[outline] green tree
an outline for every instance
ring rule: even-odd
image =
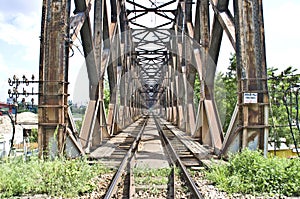
[[[268,68],[268,86],[271,106],[270,111],[270,119],[269,123],[273,126],[270,129],[270,136],[277,144],[279,147],[279,138],[286,138],[287,144],[297,144],[300,148],[300,133],[299,114],[300,82],[300,74],[296,74],[297,70],[290,66],[281,72],[278,72],[278,68]],[[236,57],[233,53],[230,59],[230,64],[227,69],[227,73],[220,72],[216,75],[214,91],[215,99],[223,124],[223,131],[226,132],[230,122],[237,100],[237,76],[236,72],[237,66],[236,61]],[[197,104],[200,99],[200,83],[197,76],[195,83],[194,93],[195,91],[195,103]],[[288,114],[290,117],[290,121],[292,125],[292,135],[289,123],[289,119]],[[283,100],[286,99],[286,106]]]
[[[109,86],[107,81],[105,81],[104,84],[104,103],[106,114],[108,114],[108,110],[110,101],[110,93]]]
[[[195,77],[194,92],[194,102],[196,110],[197,110],[199,105],[201,93],[201,84],[200,82],[198,73],[197,72]]]
[[[279,138],[286,138],[288,144],[293,144],[298,143],[298,148],[300,141],[300,133],[297,127],[299,112],[297,115],[297,110],[299,110],[299,102],[296,101],[297,96],[299,93],[298,85],[300,82],[300,74],[294,74],[298,71],[289,65],[286,69],[279,73],[277,68],[269,68],[268,73],[269,78],[268,81],[269,93],[271,106],[270,113],[270,124],[272,124],[272,127],[270,131],[270,136],[276,142],[278,147],[280,145]],[[292,125],[292,135],[289,123],[289,115],[290,117],[290,121]],[[284,98],[287,100],[285,104]],[[294,143],[293,135],[295,139]]]
[[[232,53],[230,60],[230,64],[227,69],[226,73],[219,72],[216,77],[215,84],[215,98],[216,102],[220,115],[223,115],[224,118],[223,123],[223,131],[226,132],[228,127],[235,107],[237,100],[237,86],[236,65],[236,56]]]
[[[29,137],[29,141],[32,143],[33,142],[38,142],[38,130],[36,128],[32,128],[34,129],[31,129],[31,133]]]
[[[82,116],[82,120],[76,120],[75,123],[77,131],[80,132],[82,127],[83,119],[83,118]]]
[[[232,53],[230,60],[230,64],[227,69],[226,73],[221,72],[217,73],[215,80],[214,91],[214,97],[217,105],[218,111],[221,117],[221,121],[223,122],[223,130],[225,133],[227,129],[230,122],[233,111],[234,111],[235,105],[237,101],[237,90],[236,67],[236,56]],[[196,76],[194,88],[194,96],[195,94],[194,100],[195,105],[196,109],[200,100],[201,88],[201,83],[199,80],[198,74],[196,74]]]

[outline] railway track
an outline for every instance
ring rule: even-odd
[[[123,159],[118,169],[113,178],[104,198],[141,198],[141,192],[143,192],[147,189],[149,189],[149,184],[145,183],[145,179],[147,179],[150,175],[152,179],[151,180],[157,183],[152,184],[150,192],[145,194],[149,197],[156,195],[157,197],[157,192],[163,193],[161,197],[165,198],[168,197],[168,183],[170,176],[171,170],[169,167],[169,163],[165,164],[166,167],[159,169],[165,176],[153,176],[152,169],[149,167],[145,167],[144,162],[140,160],[143,159],[140,151],[142,147],[143,143],[153,139],[153,137],[149,135],[149,131],[153,132],[156,128],[153,118],[146,117],[143,122],[139,124],[143,123],[142,127],[139,132]],[[151,118],[151,124],[147,125],[147,129],[145,129],[146,125]],[[166,184],[156,182],[163,182],[164,180]],[[153,135],[156,139],[157,139],[157,136]],[[153,170],[157,171],[157,167]],[[148,135],[143,135],[148,132]],[[139,151],[139,157],[137,154]],[[156,192],[155,194],[151,192]]]
[[[195,153],[173,133],[171,129],[169,128],[155,116],[151,115],[151,116],[144,117],[144,120],[139,122],[140,129],[138,133],[123,158],[111,182],[104,198],[185,198],[204,198],[190,173],[193,170],[203,169],[203,164]],[[163,149],[163,155],[167,162],[167,166],[163,166],[163,168],[154,168],[155,172],[153,172],[151,167],[156,166],[155,160],[163,158],[161,156],[154,158],[150,152],[143,152],[140,146],[156,139],[158,139]],[[139,164],[144,158],[152,158],[153,164],[148,167],[140,167]],[[147,131],[153,132],[156,131],[158,135],[153,135],[151,138],[147,138]],[[156,192],[157,195],[151,192]],[[150,156],[143,156],[147,154]]]
[[[124,176],[126,177],[125,182],[129,183],[127,186],[131,186],[130,185],[130,179],[128,179],[128,174],[130,177],[130,166],[132,162],[132,158],[136,151],[145,127],[147,123],[148,119],[146,117],[142,123],[141,128],[139,132],[132,143],[129,149],[125,155],[114,177],[113,178],[111,183],[108,189],[104,198],[109,199],[107,198],[112,198],[116,194],[118,186],[118,185]],[[127,192],[128,197],[129,199],[129,195],[131,193],[130,188]],[[129,173],[125,173],[128,171],[129,171]],[[124,195],[126,194],[125,192]]]
[[[191,152],[187,146],[182,142],[180,140],[166,125],[161,125],[159,121],[159,118],[155,118],[156,124],[159,132],[164,142],[172,162],[173,162],[172,168],[176,168],[175,167],[179,168],[181,176],[185,181],[185,184],[189,187],[189,191],[191,192],[190,198],[195,198],[202,199],[203,197],[190,174],[187,168],[195,168],[202,167],[203,163],[199,160],[198,159],[195,154]],[[175,180],[174,178],[173,192],[174,196],[176,195],[176,191]],[[175,171],[172,172],[175,173]]]

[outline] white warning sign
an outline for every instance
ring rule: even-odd
[[[244,103],[257,103],[258,101],[258,94],[256,93],[244,93]]]

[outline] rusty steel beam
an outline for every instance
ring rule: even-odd
[[[223,153],[231,152],[235,152],[241,148],[263,149],[266,155],[266,151],[268,134],[268,99],[267,74],[265,52],[264,32],[262,8],[262,0],[256,0],[252,1],[235,1],[234,5],[235,13],[236,45],[238,90],[238,104],[236,118],[231,119],[233,124],[235,119],[236,126],[226,137],[227,142],[224,143],[223,149]],[[246,97],[249,93],[257,96],[256,101],[250,103],[246,101]],[[235,143],[239,143],[239,147],[235,147]]]
[[[46,26],[46,19],[45,21],[48,11],[48,5],[47,0],[43,0],[42,11],[41,28],[40,45],[40,49],[39,68],[39,80],[42,80],[44,77],[44,72],[45,48],[47,36],[46,31],[47,24]],[[39,125],[38,128],[38,141],[39,157],[43,156],[44,144],[46,144],[44,128]],[[46,120],[43,115],[44,114],[42,110],[43,109],[38,109],[38,122]],[[38,87],[39,87],[39,91],[40,93],[44,93],[44,85],[40,83]],[[39,94],[38,100],[38,104],[41,105],[43,102],[43,97]]]
[[[104,105],[104,77],[105,71],[108,67],[112,58],[114,55],[112,53],[113,49],[112,45],[115,37],[116,31],[116,23],[111,23],[109,31],[108,28],[108,23],[112,21],[107,14],[109,9],[114,9],[109,7],[110,3],[102,0],[96,0],[94,7],[94,33],[93,38],[88,39],[89,41],[93,39],[93,47],[94,45],[93,53],[95,60],[95,66],[98,72],[99,73],[94,74],[98,79],[97,85],[95,92],[98,93],[95,97],[95,99],[91,99],[88,105],[88,110],[85,115],[83,123],[83,127],[80,134],[81,143],[86,152],[90,152],[91,147],[97,145],[101,144],[102,140],[109,137],[110,125],[111,118],[113,124],[114,122],[113,118],[109,115],[107,119],[106,117]],[[110,77],[110,86],[114,83],[114,79]],[[110,90],[113,91],[112,87]]]
[[[219,3],[215,4],[215,2],[211,0],[210,0],[211,4],[212,7],[215,15],[215,19],[219,21],[214,23],[214,28],[218,29],[220,28],[219,25],[221,25],[223,30],[225,30],[229,39],[230,40],[233,47],[235,50],[236,45],[235,32],[234,20],[232,15],[230,11],[226,8],[225,10],[225,6],[228,5],[229,2],[223,1]],[[214,60],[216,60],[215,58]]]
[[[68,26],[69,22],[70,2],[67,0],[57,1],[59,0],[44,0],[43,3],[42,28],[41,33],[41,44],[40,67],[40,72],[39,77],[40,81],[39,90],[39,141],[39,156],[41,157],[50,155],[54,155],[62,153],[64,149],[64,144],[67,137],[66,134],[66,130],[68,126],[68,104],[67,100],[68,94],[68,59],[67,59],[69,52],[69,44],[67,39],[69,35],[69,28]]]
[[[89,14],[90,6],[92,6],[93,1],[89,1],[83,0],[84,1],[78,0],[74,0],[75,7],[75,11],[73,12],[77,13],[84,12],[86,16],[86,18],[80,30],[80,32],[85,59],[87,71],[88,71],[88,75],[90,87],[89,89],[90,93],[90,97],[91,101],[96,99],[96,95],[99,78],[99,76],[96,62],[95,57],[95,52],[92,34],[91,24]]]
[[[212,28],[212,31],[211,36],[209,53],[212,59],[217,66],[219,54],[222,40],[223,34],[223,28],[219,20],[218,21],[218,16],[215,12]],[[221,12],[227,11],[228,9],[229,0],[218,1],[214,0],[212,5],[215,7]]]
[[[198,0],[196,6],[196,16],[194,24],[191,22],[187,22],[188,32],[187,30],[188,37],[193,38],[193,44],[188,47],[190,52],[193,56],[188,58],[194,67],[189,69],[189,84],[194,88],[195,74],[197,71],[201,89],[201,99],[198,106],[197,117],[194,116],[194,108],[190,98],[187,111],[188,111],[188,123],[191,123],[190,127],[191,135],[196,138],[199,138],[201,143],[209,145],[215,148],[215,152],[219,152],[222,146],[223,134],[214,98],[213,90],[215,65],[210,61],[209,48],[211,38],[210,31],[209,4],[209,0],[202,1]]]
[[[101,141],[103,136],[104,139],[105,138],[109,137],[107,126],[105,111],[104,102],[104,76],[105,70],[106,68],[105,63],[102,62],[102,55],[106,57],[106,53],[103,51],[102,47],[104,40],[103,29],[104,25],[104,21],[105,13],[104,15],[105,1],[103,0],[95,0],[94,13],[94,37],[95,55],[96,63],[99,74],[99,83],[98,94],[99,106],[98,121],[100,129],[101,135]]]

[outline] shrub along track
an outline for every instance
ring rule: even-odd
[[[101,165],[101,161],[92,161],[87,163],[94,164],[96,170],[89,168],[86,161],[74,160],[47,161],[33,160],[19,165],[18,161],[10,164],[2,163],[2,177],[0,183],[0,198],[4,196],[8,197],[12,196],[20,198],[47,198],[51,197],[92,198],[207,198],[255,198],[255,196],[239,194],[233,194],[229,196],[225,193],[219,191],[205,178],[210,176],[212,177],[211,173],[219,179],[226,178],[225,181],[232,180],[235,176],[225,176],[223,170],[227,169],[220,165],[216,170],[222,173],[217,173],[215,168],[209,173],[207,173],[207,166],[210,158],[199,155],[201,148],[193,149],[191,140],[186,139],[185,135],[174,127],[162,119],[152,116],[146,116],[142,119],[138,120],[129,131],[117,139],[118,147],[105,148],[106,151],[113,149],[115,150],[108,153],[106,165],[116,166],[116,162],[113,158],[123,159],[122,163],[118,165],[118,172],[113,169],[109,170]],[[246,173],[237,167],[242,167],[253,173],[259,169],[267,177],[274,179],[268,182],[274,184],[273,180],[280,180],[280,173],[272,176],[267,173],[272,166],[274,171],[281,171],[285,174],[281,178],[294,183],[294,188],[288,184],[283,185],[291,190],[289,192],[282,190],[278,196],[275,191],[272,197],[266,195],[259,198],[288,198],[282,195],[285,193],[293,195],[298,191],[299,171],[300,165],[298,160],[293,160],[267,159],[259,156],[259,152],[252,152],[246,151],[239,155],[235,156],[225,166],[229,165],[236,168],[236,172]],[[159,133],[156,138],[161,138],[164,149],[164,156],[169,157],[169,167],[165,168],[150,168],[142,169],[134,167],[138,158],[140,141],[145,130],[146,125],[152,129],[156,128]],[[10,177],[17,182],[23,181],[28,183],[22,183],[22,188],[17,184],[11,184],[10,187],[17,186],[10,190],[19,192],[8,194],[1,186],[6,186],[4,180]],[[94,189],[86,188],[85,181],[89,181],[89,179],[93,179],[93,182],[98,186]],[[9,167],[10,174],[5,174],[6,170],[5,167]],[[46,174],[37,174],[39,169]],[[12,168],[16,168],[16,174],[12,173]],[[92,171],[89,175],[87,180],[87,171]],[[28,179],[31,182],[32,188],[29,187]],[[35,178],[42,182],[35,183]],[[63,187],[72,188],[68,191]],[[124,150],[116,150],[116,148],[121,148]],[[64,189],[53,190],[60,187]],[[153,125],[155,117],[156,125]],[[100,153],[104,148],[102,145]],[[86,193],[92,190],[95,190],[90,193]],[[279,170],[276,166],[281,166]],[[152,122],[148,122],[150,118]],[[113,145],[109,143],[107,146]],[[279,178],[274,178],[279,175]],[[46,187],[42,186],[45,183]]]
[[[155,118],[156,125],[162,139],[162,143],[165,149],[165,153],[169,158],[170,167],[163,170],[137,170],[133,167],[135,160],[136,153],[139,143],[137,142],[134,146],[131,154],[124,164],[124,169],[119,169],[122,173],[114,175],[119,177],[113,180],[104,198],[238,198],[247,199],[258,197],[248,194],[235,194],[229,195],[224,192],[219,191],[205,176],[212,162],[216,164],[230,164],[223,161],[209,159],[214,156],[204,157],[194,152],[190,149],[182,134],[181,136],[169,125],[163,120],[158,118]],[[276,194],[272,196],[265,195],[258,198],[276,199],[274,198],[289,198],[285,196]],[[137,188],[139,186],[143,186],[143,181],[144,181],[147,191],[140,192]],[[149,176],[154,177],[149,181],[143,180]],[[140,138],[143,134],[143,127],[140,131],[141,135],[136,137]],[[158,183],[153,182],[158,179],[162,182]],[[150,187],[152,191],[149,192]]]

